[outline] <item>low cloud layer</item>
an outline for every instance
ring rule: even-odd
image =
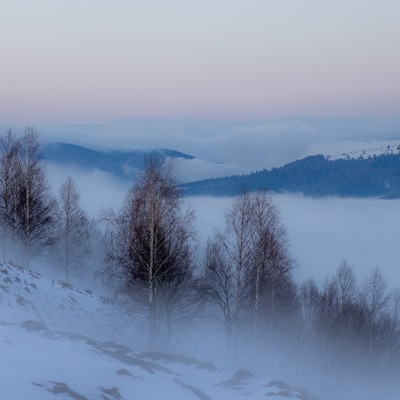
[[[326,278],[333,276],[343,259],[347,259],[349,265],[353,267],[356,275],[361,281],[368,276],[375,267],[379,267],[391,286],[400,286],[400,278],[398,270],[398,226],[400,225],[399,200],[361,199],[345,199],[335,198],[313,199],[297,195],[274,195],[274,201],[281,210],[282,223],[286,226],[292,255],[296,260],[295,276],[298,283],[313,277],[319,285],[323,285]],[[223,229],[224,223],[224,214],[232,202],[231,198],[192,197],[187,200],[197,212],[197,224],[200,238],[204,241],[217,229]]]
[[[130,187],[130,183],[116,178],[112,174],[97,170],[91,171],[83,170],[70,166],[59,166],[51,163],[47,165],[47,176],[52,189],[55,196],[57,196],[60,187],[69,176],[74,180],[80,193],[80,203],[83,209],[87,212],[90,217],[97,218],[100,212],[104,209],[121,207]]]
[[[172,120],[168,119],[130,119],[114,121],[102,124],[77,124],[36,126],[42,135],[42,142],[67,142],[85,146],[92,149],[111,150],[150,150],[164,148],[174,149],[195,156],[201,160],[179,161],[178,168],[181,172],[180,179],[184,181],[246,173],[256,170],[281,166],[287,163],[309,155],[320,154],[335,156],[353,150],[370,150],[389,143],[394,140],[400,141],[400,116],[376,118],[372,117],[354,118],[288,118],[280,120],[260,121],[214,121],[183,119]],[[24,126],[13,126],[17,131],[21,132]],[[4,132],[7,126],[0,126],[0,130]]]
[[[358,277],[365,278],[377,265],[381,268],[385,277],[395,285],[400,286],[400,279],[398,275],[397,228],[400,224],[400,217],[397,211],[400,207],[399,200],[325,198],[316,200],[298,195],[274,195],[274,200],[281,210],[282,221],[287,228],[291,251],[296,260],[295,276],[298,282],[313,277],[321,286],[327,277],[332,276],[344,257],[354,269]],[[119,181],[109,174],[99,171],[89,172],[76,169],[64,169],[49,164],[48,176],[55,193],[68,175],[72,176],[81,192],[81,204],[91,217],[98,217],[100,211],[105,208],[120,209],[130,187],[129,182]],[[192,197],[186,199],[187,204],[195,210],[198,236],[202,244],[218,229],[223,229],[225,212],[231,204],[232,198]]]

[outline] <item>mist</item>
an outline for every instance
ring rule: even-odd
[[[282,222],[286,227],[292,256],[296,259],[294,274],[295,281],[298,285],[311,278],[316,281],[319,288],[323,288],[326,282],[334,277],[341,263],[346,260],[354,272],[358,287],[362,288],[377,266],[388,287],[388,292],[400,286],[400,273],[398,267],[398,237],[397,232],[400,221],[400,200],[327,198],[313,199],[299,195],[281,194],[274,194],[273,199],[280,209]],[[255,344],[251,335],[242,338],[237,363],[250,369],[266,371],[278,379],[286,379],[311,390],[322,399],[350,398],[355,399],[392,399],[398,389],[396,381],[396,369],[380,369],[378,360],[371,364],[355,349],[355,341],[363,341],[362,337],[350,339],[335,337],[341,334],[337,330],[330,336],[316,337],[307,344],[307,328],[303,338],[299,339],[294,332],[305,328],[293,328],[285,342],[286,329],[271,338],[263,351]],[[197,224],[199,235],[202,240],[213,234],[216,229],[223,229],[225,211],[232,202],[231,198],[192,197],[186,200],[197,212]],[[324,356],[319,351],[326,351]]]
[[[295,276],[297,281],[301,282],[312,277],[319,284],[323,284],[326,278],[332,275],[343,259],[347,259],[360,279],[365,278],[375,267],[379,267],[392,286],[400,285],[400,279],[397,230],[400,225],[400,200],[384,200],[375,198],[365,199],[331,197],[315,199],[293,194],[273,194],[274,201],[280,209],[282,221],[286,228],[292,256],[296,261]],[[110,208],[120,209],[132,183],[115,177],[102,171],[84,171],[68,166],[61,167],[49,164],[47,170],[49,181],[55,194],[68,176],[73,177],[80,191],[82,207],[90,217],[97,218],[102,210]],[[197,231],[201,247],[213,233],[224,228],[224,215],[233,200],[229,197],[208,197],[201,196],[185,198],[186,205],[195,211]]]
[[[57,196],[59,188],[66,179],[70,176],[76,183],[80,193],[80,198],[81,206],[91,218],[98,218],[101,210],[121,206],[124,199],[130,188],[131,184],[129,181],[123,180],[116,177],[109,173],[98,170],[85,170],[69,165],[58,165],[51,163],[47,163],[47,176],[54,195]]]
[[[398,247],[399,240],[397,232],[400,221],[400,200],[327,198],[317,199],[308,198],[300,195],[284,194],[275,194],[273,197],[281,212],[282,223],[286,226],[292,256],[296,261],[295,275],[297,283],[313,277],[318,284],[323,284],[326,278],[331,276],[344,258],[354,269],[357,276],[363,279],[376,267],[380,268],[384,275],[392,285],[400,285],[400,279]],[[223,229],[225,210],[230,206],[231,198],[193,197],[186,199],[196,211],[199,236],[203,241],[217,229]]]
[[[193,319],[188,325],[174,326],[175,337],[164,351],[194,356],[201,360],[214,362],[217,367],[233,369],[246,368],[256,374],[261,371],[272,379],[288,381],[296,386],[306,388],[321,399],[353,398],[362,400],[373,398],[390,399],[394,390],[393,377],[389,375],[385,376],[374,367],[367,367],[358,353],[349,352],[349,359],[343,355],[343,349],[352,348],[353,342],[338,342],[331,336],[314,337],[311,342],[305,341],[308,332],[300,330],[303,336],[296,336],[300,329],[296,321],[284,322],[274,335],[268,334],[268,339],[261,344],[255,341],[247,328],[240,332],[235,356],[226,352],[223,327],[215,316],[215,311],[211,308],[206,313]],[[326,198],[314,199],[292,194],[273,194],[273,200],[280,210],[281,219],[287,230],[291,256],[295,259],[294,280],[298,285],[311,278],[315,280],[319,288],[323,288],[327,278],[332,278],[344,258],[353,269],[360,288],[375,267],[379,267],[390,289],[400,286],[400,275],[397,269],[397,228],[400,222],[400,200]],[[84,171],[68,167],[61,168],[49,164],[48,177],[55,193],[67,176],[72,176],[81,192],[81,205],[90,216],[97,218],[103,209],[113,207],[116,211],[121,207],[131,185],[108,174],[98,171]],[[216,230],[223,230],[225,213],[232,203],[231,197],[184,197],[185,205],[195,210],[200,260],[208,237],[212,236]],[[144,316],[138,310],[138,306],[126,299],[126,311],[130,314],[136,336],[145,331]],[[90,285],[90,279],[81,280],[77,277],[72,279],[72,284]],[[44,263],[41,268],[50,269]]]
[[[181,210],[174,179],[165,179],[162,186],[143,185],[136,198],[119,213],[133,183],[96,169],[91,170],[48,162],[44,173],[27,147],[10,140],[0,144],[9,156],[2,159],[2,197],[1,218],[0,243],[4,261],[0,262],[0,351],[2,355],[0,399],[74,398],[79,399],[220,399],[393,400],[400,395],[400,276],[399,253],[400,199],[311,198],[298,194],[271,194],[276,209],[254,201],[232,209],[231,215],[247,219],[241,232],[225,217],[235,198],[185,197]],[[245,174],[278,167],[317,153],[332,158],[375,154],[400,150],[400,54],[397,50],[399,1],[383,2],[216,2],[50,2],[2,2],[3,23],[0,131],[22,132],[26,124],[35,123],[43,144],[63,142],[103,151],[145,151],[171,149],[194,157],[174,159],[176,178],[181,182]],[[68,191],[68,208],[59,188],[71,176],[79,191]],[[42,220],[35,247],[32,214]],[[212,249],[206,241],[218,231],[222,233]],[[66,223],[67,208],[75,213],[74,224]],[[194,231],[190,212],[180,219],[186,208],[195,210]],[[74,241],[68,241],[65,226],[72,227]],[[156,202],[169,196],[166,208]],[[237,373],[247,375],[246,379],[232,379]],[[208,366],[207,375],[199,367]]]
[[[351,150],[370,150],[390,144],[400,143],[400,116],[387,117],[315,118],[302,116],[259,120],[231,120],[221,121],[215,120],[185,119],[129,118],[94,124],[47,124],[37,125],[44,143],[57,142],[66,142],[84,146],[97,150],[151,150],[163,148],[173,149],[202,159],[206,174],[200,174],[200,167],[191,171],[197,172],[192,178],[197,179],[245,173],[258,169],[278,167],[302,157],[317,154],[336,156]],[[22,125],[7,125],[3,123],[0,127],[3,131],[10,127],[17,131],[21,130]],[[182,178],[186,180],[190,177],[186,173]],[[223,167],[215,163],[224,163]]]

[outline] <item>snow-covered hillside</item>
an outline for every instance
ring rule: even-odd
[[[244,369],[225,371],[218,370],[212,363],[200,361],[183,355],[141,352],[139,343],[132,331],[132,322],[120,305],[95,296],[89,291],[76,290],[69,285],[61,282],[47,279],[38,274],[7,263],[0,262],[0,399],[13,400],[35,400],[60,399],[90,400],[94,399],[109,400],[149,399],[178,400],[199,399],[203,400],[240,399],[281,399],[290,397],[305,400],[317,399],[304,390],[295,388],[282,381],[274,381]]]
[[[345,151],[334,155],[328,155],[326,158],[330,160],[347,159],[365,159],[376,156],[387,155],[391,154],[393,155],[400,154],[400,141],[393,141],[389,142],[378,142],[372,143],[368,146],[361,142],[357,144],[354,149]],[[360,150],[360,144],[362,147]]]

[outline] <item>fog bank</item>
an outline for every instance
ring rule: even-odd
[[[332,276],[344,257],[353,268],[358,279],[364,279],[377,265],[392,286],[400,286],[399,256],[397,250],[399,244],[398,231],[400,224],[400,200],[324,198],[314,199],[292,194],[274,194],[273,199],[281,210],[282,223],[286,226],[292,256],[296,259],[295,279],[299,282],[312,277],[321,285],[328,276]],[[130,187],[130,182],[119,180],[111,175],[100,171],[89,172],[70,168],[61,168],[49,164],[48,177],[55,193],[67,176],[71,175],[76,182],[81,193],[81,204],[91,217],[97,217],[103,208],[120,208]],[[223,229],[225,212],[232,202],[232,197],[189,197],[184,201],[196,211],[196,222],[199,239],[204,244],[209,236],[217,229]]]
[[[400,200],[323,198],[319,199],[308,198],[298,195],[276,194],[272,197],[281,210],[282,222],[286,227],[292,255],[296,260],[295,278],[298,283],[313,276],[318,284],[322,284],[328,276],[332,276],[344,257],[353,268],[358,279],[364,279],[377,265],[392,286],[400,286],[399,256],[397,249],[399,244],[398,229],[400,225]],[[197,212],[197,224],[200,238],[204,240],[213,233],[215,228],[223,228],[225,211],[230,205],[232,198],[191,197],[187,200]]]

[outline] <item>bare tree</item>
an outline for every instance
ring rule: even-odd
[[[16,250],[14,256],[22,255],[21,259],[15,260],[26,266],[32,258],[44,253],[52,241],[52,228],[54,204],[45,176],[44,162],[40,154],[39,135],[35,128],[29,127],[25,129],[23,137],[18,140],[10,130],[2,138],[1,172],[3,180],[0,196],[2,200],[2,227],[7,229],[7,233]],[[10,227],[13,234],[10,234]]]
[[[316,334],[318,321],[318,313],[320,302],[320,293],[318,287],[313,279],[309,279],[300,285],[298,294],[300,306],[300,312],[298,316],[296,333],[294,337],[297,345],[297,353],[298,357],[297,362],[305,365],[307,360],[315,356],[317,352],[318,338]]]
[[[105,219],[108,223],[107,240],[107,266],[102,276],[118,282],[123,289],[145,304],[148,312],[149,347],[158,347],[162,340],[167,340],[171,332],[173,312],[181,299],[183,288],[192,277],[193,226],[194,216],[192,211],[183,212],[181,196],[173,172],[172,164],[165,164],[157,157],[151,156],[146,159],[144,171],[137,182],[132,188],[120,213],[111,212],[105,213]],[[166,335],[162,335],[165,326],[162,321],[166,322]]]
[[[234,328],[238,316],[237,309],[235,282],[235,275],[219,237],[218,235],[213,240],[209,239],[207,243],[204,267],[204,274],[200,288],[202,294],[208,302],[217,306],[219,312],[215,316],[218,321],[221,322],[224,328],[227,355],[230,353]],[[219,316],[221,313],[222,317]]]
[[[360,301],[359,292],[356,285],[356,279],[352,268],[348,265],[347,260],[343,260],[340,265],[332,281],[335,294],[334,313],[334,318],[332,318],[333,336],[338,340],[348,345],[357,337],[361,339],[364,335],[365,322],[367,317],[365,313],[364,308]],[[363,343],[359,339],[359,347]]]
[[[385,359],[390,369],[397,374],[400,367],[400,289],[396,288],[391,293],[388,306],[382,321],[382,337]]]
[[[8,130],[0,139],[1,152],[0,157],[0,222],[2,239],[3,255],[3,259],[10,255],[7,251],[17,240],[17,224],[18,220],[17,216],[19,193],[19,187],[20,165],[19,161],[20,147],[20,142],[12,131]]]
[[[251,198],[249,192],[244,192],[234,199],[232,205],[225,214],[225,232],[218,235],[223,248],[226,254],[226,258],[228,263],[232,269],[232,276],[234,280],[234,295],[232,308],[233,312],[233,322],[234,358],[236,354],[239,333],[244,323],[244,317],[246,302],[248,294],[248,289],[246,277],[251,266],[253,252],[252,243],[252,233],[251,235],[252,223]]]
[[[357,296],[356,281],[353,270],[348,264],[345,258],[341,263],[334,278],[334,282],[337,288],[337,293],[338,311],[339,315],[344,316],[355,301]]]
[[[19,214],[20,232],[22,240],[23,252],[23,265],[28,265],[30,259],[41,254],[52,244],[53,238],[52,230],[54,215],[53,215],[55,203],[50,193],[50,189],[46,180],[44,162],[40,152],[39,135],[34,127],[25,128],[24,135],[21,140],[21,170],[20,183]]]
[[[289,256],[285,230],[280,221],[278,209],[274,204],[270,195],[263,191],[252,193],[244,192],[233,200],[232,205],[227,211],[225,221],[225,232],[217,234],[215,238],[208,243],[205,266],[203,291],[208,299],[219,307],[224,325],[228,348],[231,340],[235,346],[234,351],[235,355],[239,333],[245,327],[251,325],[254,337],[258,340],[264,337],[272,330],[279,311],[284,311],[288,314],[296,296],[296,289],[292,279],[291,272],[294,263]]]
[[[60,187],[56,214],[57,220],[57,226],[55,234],[56,240],[52,253],[55,260],[64,270],[66,282],[69,282],[71,274],[83,269],[91,253],[90,242],[90,222],[86,214],[80,207],[80,195],[76,185],[72,178],[68,177],[64,183]]]
[[[383,277],[378,267],[376,267],[365,281],[363,287],[361,294],[361,299],[367,318],[367,322],[368,342],[369,350],[372,354],[379,350],[380,342],[382,335],[382,319],[388,305],[389,297],[387,290],[387,283]]]
[[[279,210],[272,200],[272,196],[267,191],[260,191],[250,194],[252,249],[252,264],[247,278],[250,284],[252,293],[254,297],[254,315],[253,330],[255,337],[262,337],[267,332],[265,322],[269,322],[269,331],[273,331],[277,313],[285,308],[286,313],[289,314],[289,309],[293,304],[296,294],[291,272],[293,268],[293,261],[289,254],[288,243],[285,229],[280,220]],[[262,319],[264,324],[259,325]]]
[[[269,251],[273,245],[273,240],[272,233],[276,228],[277,221],[275,208],[272,203],[270,197],[264,192],[260,192],[252,198],[252,223],[253,227],[251,231],[253,246],[253,265],[251,273],[253,277],[249,278],[253,281],[254,301],[254,314],[253,331],[255,338],[259,330],[259,311],[261,300],[262,281],[269,264]]]

